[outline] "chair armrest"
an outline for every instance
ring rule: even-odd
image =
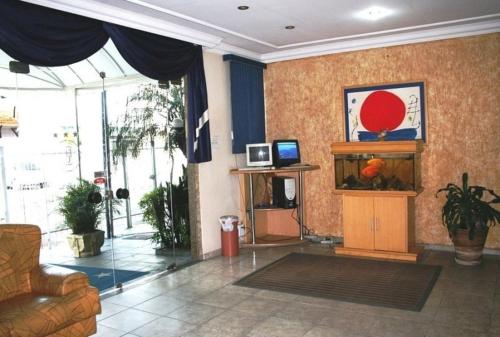
[[[32,292],[54,296],[64,296],[76,290],[89,286],[87,274],[75,271],[67,268],[56,266],[42,264],[38,268],[34,270],[31,276],[31,282]]]

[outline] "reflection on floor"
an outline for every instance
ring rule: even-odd
[[[81,266],[103,268],[113,268],[132,271],[146,272],[149,274],[165,271],[169,265],[175,262],[178,266],[191,262],[191,255],[189,250],[183,250],[177,249],[174,256],[171,249],[166,251],[165,255],[156,255],[154,246],[144,233],[125,235],[119,238],[115,238],[112,243],[108,238],[101,249],[101,255],[93,257],[79,258],[74,257],[65,238],[67,234],[64,233],[60,235],[63,239],[52,240],[50,247],[46,242],[41,250],[40,263],[44,263]],[[131,235],[138,239],[130,239]],[[118,278],[117,282],[122,282]]]
[[[447,252],[426,251],[422,263],[443,265],[441,275],[421,312],[405,311],[268,291],[263,291],[231,285],[234,281],[271,262],[293,251],[317,254],[331,254],[331,249],[326,245],[309,244],[301,246],[260,249],[242,249],[240,256],[232,258],[216,257],[190,266],[103,300],[103,312],[98,317],[98,337],[135,336],[232,337],[241,336],[326,337],[359,337],[363,336],[378,337],[406,336],[431,337],[487,337],[500,336],[500,262],[499,256],[485,258],[483,266],[470,268],[461,267],[454,264],[452,254]]]

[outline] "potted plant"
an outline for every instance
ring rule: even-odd
[[[436,198],[440,192],[446,192],[446,201],[442,210],[442,217],[443,225],[446,226],[455,248],[455,260],[458,264],[465,265],[477,265],[481,263],[483,249],[487,236],[489,228],[496,225],[500,220],[500,212],[491,205],[500,203],[500,198],[493,190],[480,186],[468,186],[468,173],[463,173],[462,180],[462,188],[450,182],[445,188],[439,189],[436,194]],[[488,201],[483,199],[489,196],[493,199]]]
[[[145,194],[140,200],[139,205],[143,213],[143,219],[156,230],[151,240],[160,246],[160,250],[156,250],[160,255],[163,249],[167,249],[175,243],[178,248],[190,248],[190,234],[188,208],[187,182],[185,177],[180,177],[178,185],[167,183],[167,187],[160,186]],[[173,219],[172,219],[170,209],[170,188],[172,188],[173,210]],[[172,230],[172,220],[174,224],[173,233]]]
[[[97,229],[100,217],[104,209],[103,203],[93,203],[89,201],[89,196],[100,192],[100,187],[85,180],[80,180],[76,185],[68,185],[65,196],[60,199],[58,210],[63,216],[66,225],[71,229],[72,233],[68,237],[68,241],[75,257],[85,257],[99,255],[102,246],[104,242],[104,231]]]

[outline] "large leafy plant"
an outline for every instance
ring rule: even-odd
[[[101,215],[104,209],[103,203],[95,203],[89,202],[89,195],[100,192],[100,187],[85,180],[81,180],[76,184],[67,186],[66,193],[62,198],[60,198],[58,210],[64,217],[65,224],[71,229],[73,234],[81,234],[94,232],[97,228]]]
[[[190,231],[188,215],[187,181],[185,176],[182,176],[177,185],[172,185],[173,213],[173,220],[174,226],[172,226],[170,203],[170,190],[171,186],[168,182],[166,188],[161,185],[150,192],[146,193],[140,200],[139,205],[143,212],[143,219],[157,230],[151,239],[156,243],[160,243],[165,247],[171,247],[175,236],[175,243],[181,247],[185,248],[189,248],[190,244]]]
[[[500,203],[500,198],[493,190],[480,186],[468,186],[468,173],[463,173],[462,180],[462,188],[450,182],[445,188],[441,188],[436,192],[436,196],[442,192],[446,192],[446,201],[442,210],[442,217],[443,225],[447,227],[450,235],[455,235],[458,229],[465,229],[469,231],[469,239],[473,240],[477,230],[487,230],[489,227],[494,226],[500,221],[500,212],[491,205]],[[482,198],[488,196],[493,198],[488,201]]]

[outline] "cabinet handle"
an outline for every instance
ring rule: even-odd
[[[379,219],[377,218],[375,218],[375,230],[378,231],[379,229]]]

